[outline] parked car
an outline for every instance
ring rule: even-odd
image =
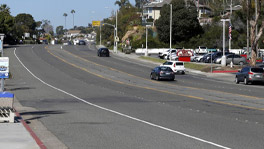
[[[223,53],[224,52],[214,52],[212,56],[212,59],[214,63],[222,63],[221,62],[221,57],[222,59]],[[225,52],[225,55],[235,54],[236,53]],[[217,59],[219,60],[216,60]],[[218,62],[216,62],[216,61],[217,61]],[[220,61],[220,62],[219,62],[219,61]]]
[[[80,40],[78,44],[81,45],[86,45],[86,42],[84,40]]]
[[[208,53],[196,53],[193,59],[193,61],[198,62],[200,62],[202,57],[206,54]]]
[[[105,48],[99,48],[97,52],[97,54],[99,57],[104,56],[109,57],[110,55],[109,49]]]
[[[165,52],[159,52],[159,57],[162,59],[167,59],[167,57],[170,53],[170,50],[166,50]],[[176,53],[176,51],[177,50],[173,49],[172,48],[171,53]]]
[[[163,79],[172,80],[172,82],[175,78],[175,75],[173,71],[170,67],[162,66],[158,66],[151,70],[150,77],[152,79],[154,79],[158,81],[159,80]]]
[[[184,62],[178,61],[167,61],[161,65],[159,66],[165,66],[170,67],[173,71],[175,73],[185,74],[185,71]]]
[[[227,54],[226,57],[226,63],[227,65],[231,63],[231,61],[232,61],[234,65],[239,65],[244,66],[242,65],[246,64],[246,58],[239,55],[233,54]],[[222,56],[220,57],[215,58],[214,62],[217,63],[221,64]]]
[[[233,62],[233,64],[238,65],[244,66],[242,65],[246,64],[246,58],[239,55],[233,54],[229,54],[228,56],[227,54],[226,64],[231,64],[229,63]]]
[[[235,81],[237,84],[241,82],[245,82],[244,83],[246,86],[250,81],[251,83],[259,81],[264,82],[264,69],[259,67],[254,67],[249,66],[242,68],[237,74],[236,72]]]

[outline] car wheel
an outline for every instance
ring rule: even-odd
[[[236,76],[235,81],[236,82],[234,83],[239,84],[238,78]]]
[[[239,62],[239,65],[242,66],[244,65],[244,62],[240,61],[242,62]]]
[[[159,78],[157,74],[155,80],[159,81],[160,79]]]
[[[247,78],[244,78],[244,84],[247,85],[248,85],[248,81]]]
[[[153,76],[151,72],[150,77],[150,79],[153,80]]]

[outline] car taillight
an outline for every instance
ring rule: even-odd
[[[160,71],[160,74],[164,74],[164,72],[162,71]]]
[[[176,64],[174,64],[174,67],[176,67]]]
[[[253,75],[253,73],[252,72],[248,72],[249,75]]]

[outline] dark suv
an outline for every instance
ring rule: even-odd
[[[110,56],[109,49],[105,48],[100,48],[99,50],[98,48],[97,54],[99,57],[104,56],[109,57]]]

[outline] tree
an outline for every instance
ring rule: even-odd
[[[63,26],[57,26],[56,29],[56,33],[59,37],[60,36],[64,34],[64,30]]]
[[[135,6],[138,8],[142,8],[144,4],[145,4],[149,1],[147,0],[135,0]]]
[[[10,8],[6,5],[4,4],[0,6],[0,33],[4,33],[6,36],[5,40],[4,41],[5,43],[9,43],[9,44],[13,42],[15,40],[12,36],[12,35],[14,31],[13,29],[14,25],[14,16],[13,18],[10,14]]]
[[[52,26],[50,21],[48,20],[42,20],[42,24],[41,28],[46,32],[44,33],[51,34],[52,36],[53,32],[53,26]]]
[[[114,4],[119,6],[119,8],[127,7],[128,5],[128,7],[132,5],[130,4],[129,0],[118,0],[115,2],[116,3]]]
[[[67,13],[64,13],[63,15],[65,18],[65,30],[66,28],[66,17],[68,16]]]
[[[2,12],[6,14],[10,14],[10,8],[5,4],[1,4],[0,8],[0,12]]]
[[[261,21],[261,25],[259,29],[259,31],[256,35],[256,29],[258,25],[258,23],[260,16],[261,7],[261,3],[259,3],[258,6],[260,8],[256,9],[258,10],[257,12],[257,16],[256,14],[255,20],[251,20],[250,22],[251,30],[250,38],[252,53],[250,61],[250,65],[253,66],[257,65],[256,64],[256,62],[258,50],[257,45],[258,47],[258,42],[261,36],[262,36],[264,25],[264,20]]]
[[[197,11],[195,5],[192,3],[186,7],[185,5],[185,1],[183,0],[172,0],[171,4],[173,9],[172,8],[173,13],[172,18],[172,43],[175,44],[182,41],[187,41],[193,37],[203,33],[203,30],[197,18]],[[169,43],[170,35],[170,5],[164,5],[161,10],[161,15],[159,19],[155,22],[160,41],[161,41],[165,43]]]
[[[74,27],[74,16],[75,10],[71,10],[71,12],[73,16],[73,29]]]

